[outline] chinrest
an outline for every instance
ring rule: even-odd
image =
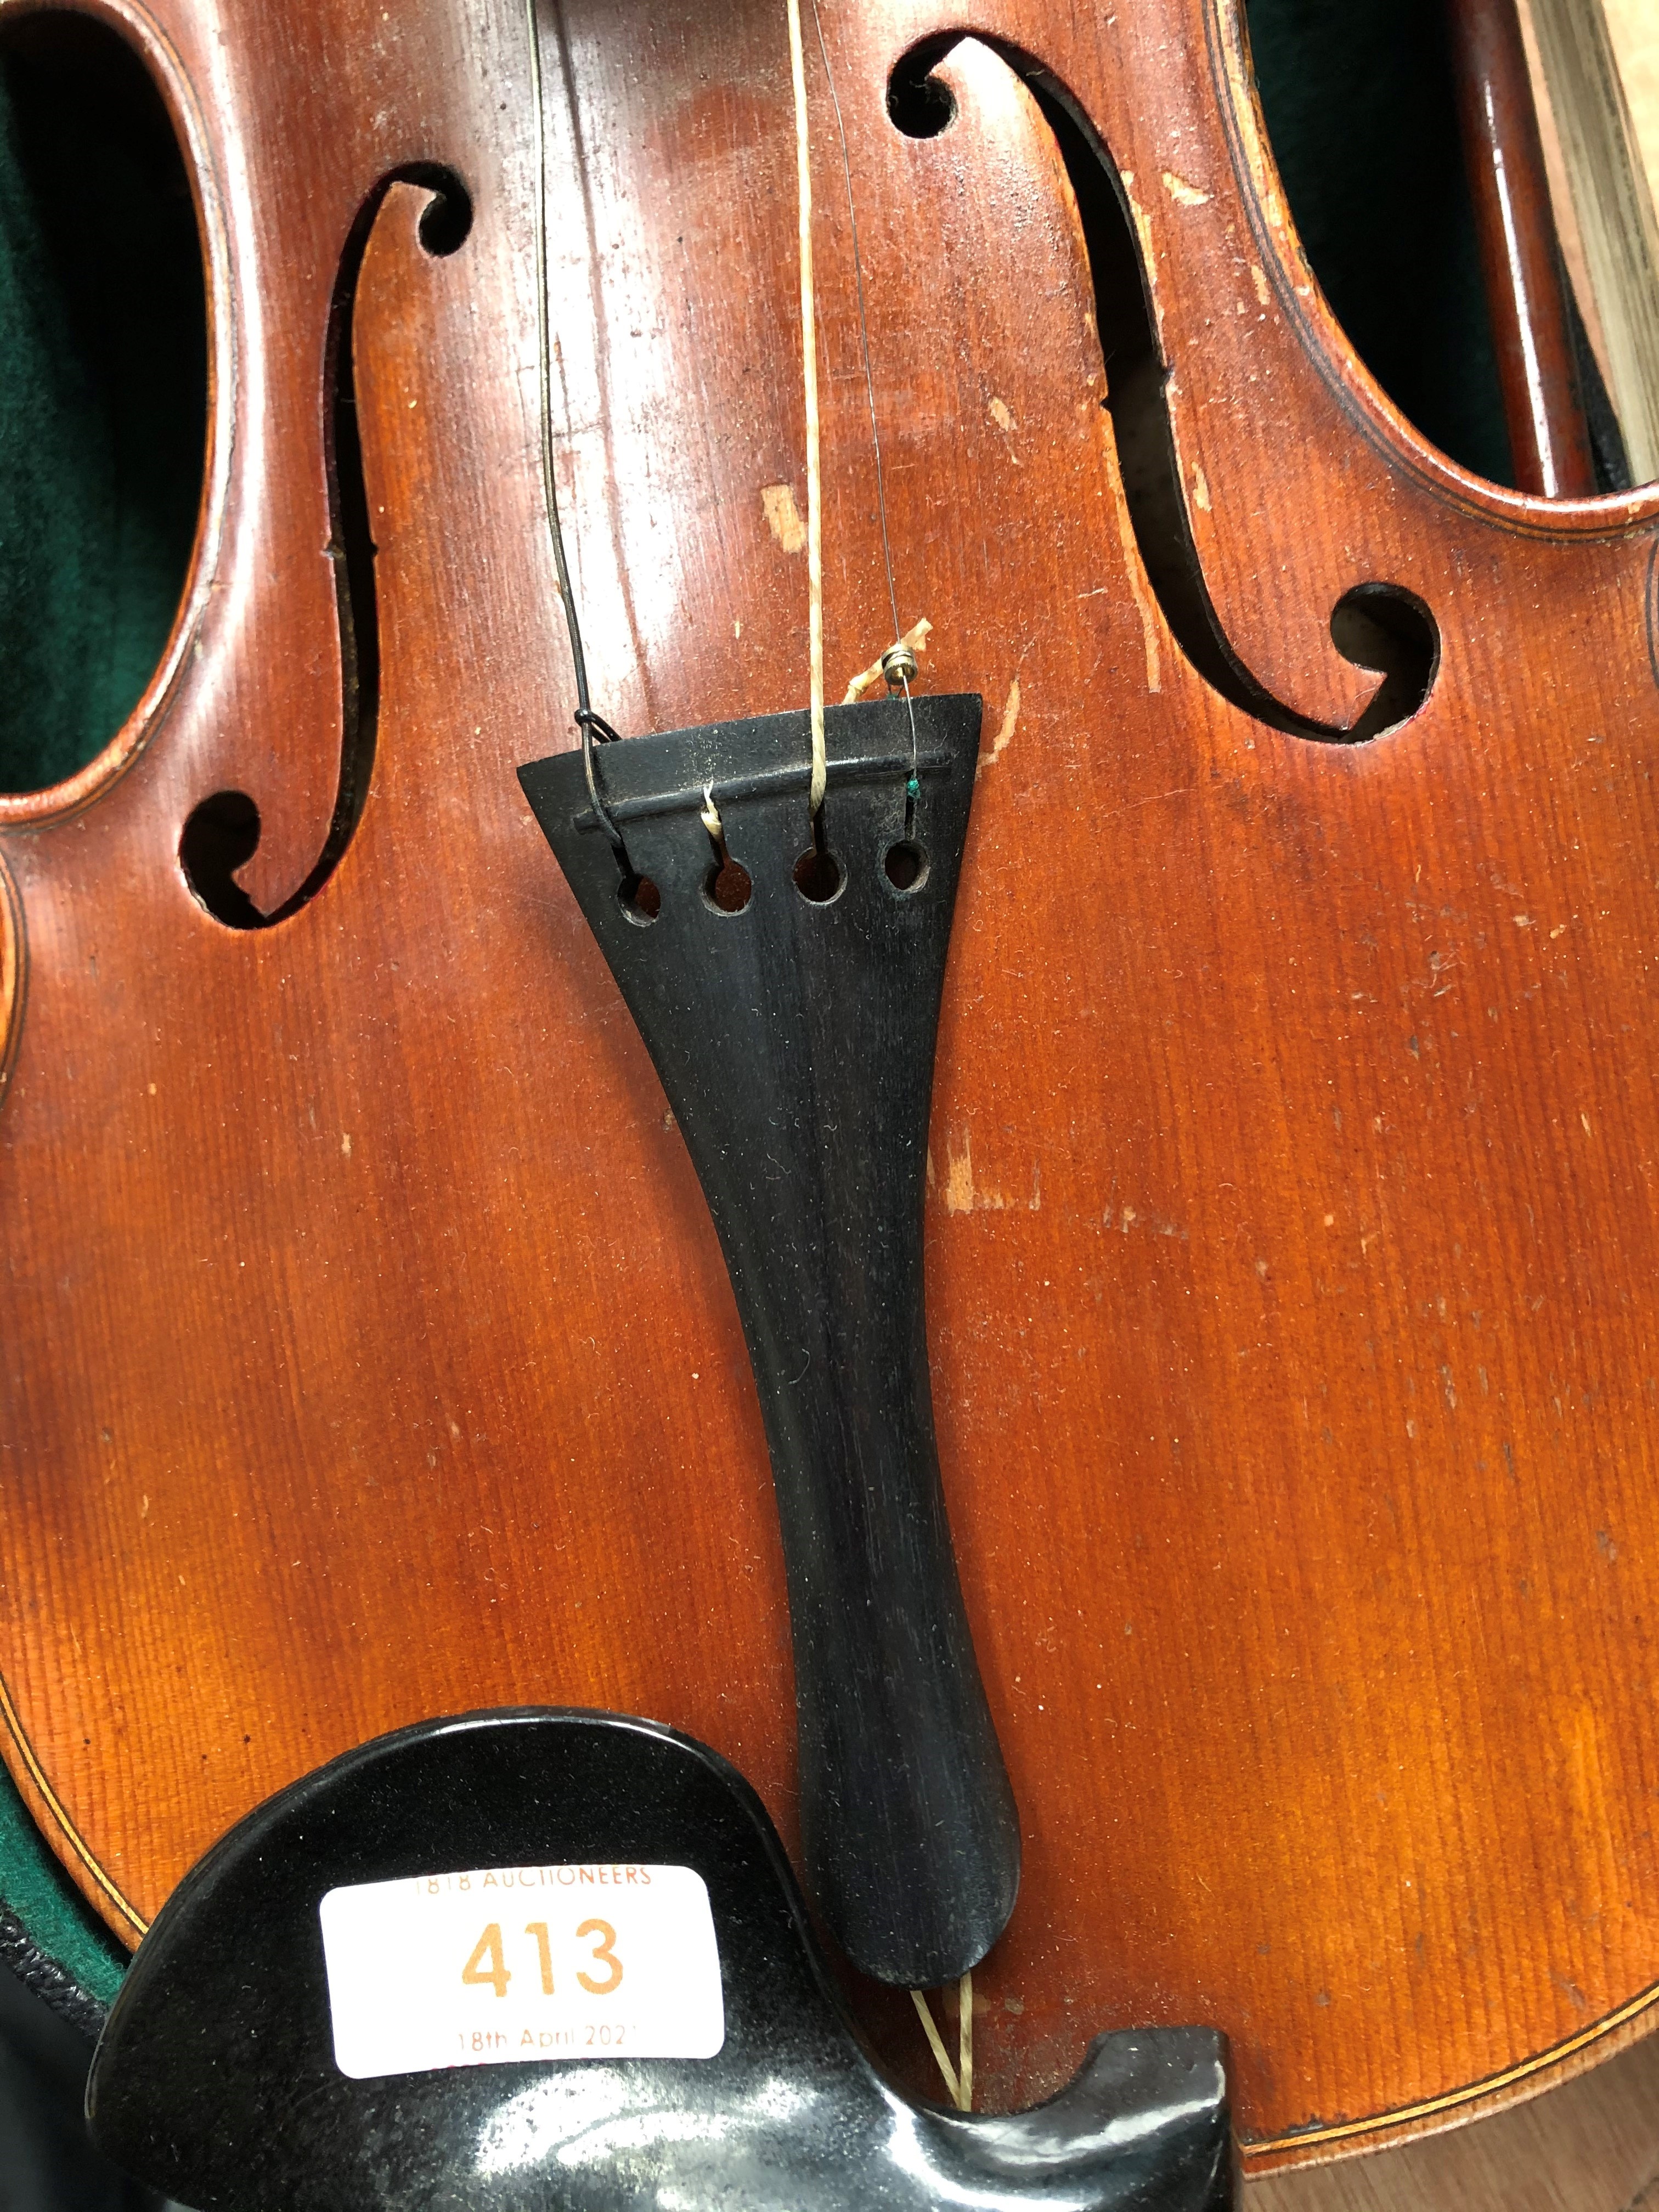
[[[1035,2111],[1007,2116],[960,2114],[907,2099],[877,2071],[836,1994],[775,1830],[742,1776],[713,1752],[655,1723],[590,1712],[510,1710],[428,1723],[368,1742],[283,1790],[234,1828],[179,1886],[141,1946],[98,2045],[87,2096],[94,2137],[118,2164],[203,2212],[404,2212],[562,2206],[599,2212],[719,2204],[726,2212],[918,2212],[942,2203],[1068,2208],[1084,2212],[1219,2212],[1234,2200],[1223,2039],[1207,2029],[1167,2029],[1099,2037],[1069,2087]]]

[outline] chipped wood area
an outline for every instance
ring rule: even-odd
[[[975,767],[975,780],[1000,759],[1012,743],[1018,723],[1021,704],[1021,689],[1019,678],[1016,675],[1010,684],[997,730],[988,750],[982,750]]]
[[[764,485],[760,493],[763,514],[773,538],[785,553],[795,556],[805,550],[807,541],[806,527],[799,510],[793,488],[787,483]]]
[[[1187,208],[1195,208],[1209,204],[1212,196],[1209,192],[1192,184],[1175,173],[1166,169],[1162,172],[1162,180],[1166,191],[1177,205]]]
[[[1018,1194],[975,1181],[970,1136],[964,1133],[959,1146],[947,1142],[946,1169],[943,1194],[946,1213],[957,1214],[978,1211],[999,1212],[1018,1207],[1034,1213],[1042,1211],[1041,1168],[1033,1164],[1027,1190]],[[931,1152],[928,1164],[930,1182],[933,1179]]]

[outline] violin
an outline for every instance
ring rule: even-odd
[[[975,2100],[999,2114],[1054,2094],[1101,2031],[1210,2025],[1224,2033],[1247,2173],[1402,2141],[1531,2092],[1644,2032],[1659,1974],[1647,1572],[1656,1552],[1650,750],[1659,724],[1658,488],[1511,490],[1462,469],[1413,428],[1352,353],[1303,258],[1255,99],[1239,0],[1068,15],[1025,0],[810,7],[793,53],[781,5],[250,8],[230,0],[97,0],[161,90],[193,182],[212,314],[210,461],[190,581],[162,666],[115,740],[67,781],[0,802],[0,1153],[8,1475],[0,1535],[0,1750],[40,1829],[88,1905],[132,1946],[216,1838],[335,1758],[435,1717],[530,1705],[642,1715],[707,1745],[752,1784],[832,1935],[848,1927],[804,1824],[803,1596],[773,1500],[780,1416],[684,1093],[516,776],[562,754],[562,820],[618,944],[668,939],[642,840],[650,744],[789,716],[790,814],[763,872],[715,772],[680,778],[699,862],[800,899],[867,754],[920,882],[935,707],[974,699],[945,927],[915,1167],[909,1398],[925,1387],[949,1562],[928,1570],[983,1692],[963,1728],[1019,1840],[989,1819],[969,1992]],[[929,2090],[911,1975],[846,1942],[845,1998],[896,2077]],[[761,1126],[722,1170],[763,1254],[797,1203]],[[700,1085],[736,1128],[772,1074],[709,1031]],[[881,1083],[856,989],[811,1049]],[[880,1824],[807,1790],[807,1819],[854,1870]],[[889,1233],[851,1203],[821,1230],[831,1256]],[[881,1761],[900,1803],[922,1751]]]

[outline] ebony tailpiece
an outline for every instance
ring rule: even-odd
[[[906,2100],[878,2073],[845,2018],[775,1830],[742,1777],[712,1752],[655,1723],[592,1713],[520,1711],[425,1723],[358,1748],[281,1793],[233,1830],[186,1878],[161,1912],[129,1971],[94,2058],[87,2104],[95,2140],[118,2164],[203,2212],[654,2212],[667,2204],[745,2212],[915,2212],[970,2204],[983,2212],[1227,2212],[1233,2179],[1221,2038],[1204,2029],[1122,2032],[1097,2039],[1070,2086],[1036,2111],[1008,2116],[961,2115]],[[376,2078],[349,2078],[335,2063],[319,1902],[333,1889],[458,1869],[619,1863],[691,1866],[707,1883],[723,1988],[724,2043],[713,2057],[475,2063]],[[434,1960],[434,1985],[488,2013],[492,1992],[462,1988],[459,1951]]]
[[[915,699],[915,758],[908,703],[897,699],[829,709],[823,860],[809,896],[794,873],[809,844],[809,720],[805,712],[695,728],[607,746],[600,757],[604,804],[627,849],[627,873],[590,802],[578,752],[523,767],[520,779],[649,1048],[698,1172],[727,1263],[759,1390],[782,1529],[795,1660],[804,1843],[811,1887],[840,1943],[861,1970],[890,1984],[933,1988],[977,1964],[1007,1923],[1019,1880],[1018,1820],[984,1695],[962,1597],[939,1477],[923,1306],[922,1206],[934,1045],[951,917],[974,781],[982,702],[962,696]],[[718,850],[702,818],[711,793],[729,853],[751,885],[739,911],[722,909]]]

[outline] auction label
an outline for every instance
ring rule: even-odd
[[[365,2079],[464,2065],[630,2057],[713,2057],[725,2041],[721,1971],[707,1887],[695,1869],[678,1866],[592,1864],[497,1868],[340,1887],[323,1897],[320,1910],[336,2063],[346,2076]]]

